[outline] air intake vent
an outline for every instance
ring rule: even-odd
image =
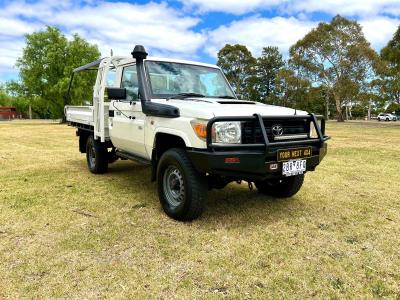
[[[255,102],[245,101],[217,101],[218,103],[223,104],[243,104],[241,105],[245,104],[252,105],[256,104]]]

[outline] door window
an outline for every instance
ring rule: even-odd
[[[126,100],[129,101],[138,101],[138,90],[139,92],[138,81],[137,76],[136,65],[132,65],[123,68],[122,78],[121,83],[121,88],[125,88],[126,90]]]

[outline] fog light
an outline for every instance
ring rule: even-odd
[[[269,169],[272,171],[273,170],[277,170],[278,168],[278,164],[276,163],[272,163],[269,165]]]

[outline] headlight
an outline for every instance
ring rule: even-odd
[[[214,143],[229,144],[240,144],[241,142],[241,122],[217,122],[213,124],[213,136],[212,140]]]

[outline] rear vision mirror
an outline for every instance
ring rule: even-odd
[[[109,99],[118,100],[122,100],[126,99],[126,88],[118,88],[108,87],[107,90],[107,94]]]

